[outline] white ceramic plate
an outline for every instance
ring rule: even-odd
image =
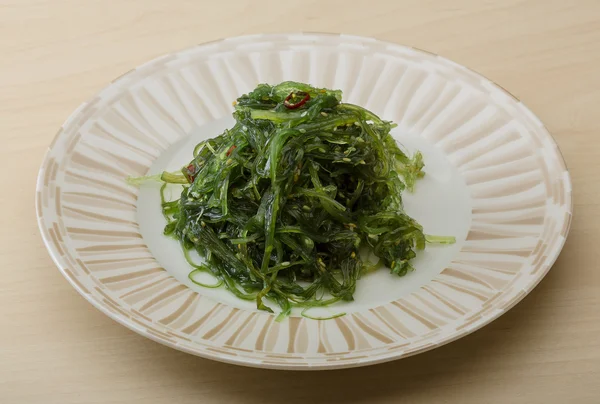
[[[49,252],[64,276],[87,300],[110,317],[141,334],[169,346],[204,357],[249,366],[288,369],[328,369],[378,363],[429,350],[465,335],[492,321],[522,299],[545,276],[563,246],[571,220],[571,184],[562,157],[544,125],[519,100],[482,76],[439,56],[407,47],[366,38],[319,34],[252,35],[209,43],[159,58],[121,76],[79,108],[63,124],[50,148],[39,173],[36,205],[40,229]],[[294,316],[280,323],[272,315],[256,311],[254,305],[234,299],[226,290],[198,288],[187,280],[189,269],[175,241],[161,236],[163,225],[156,185],[146,185],[139,189],[125,184],[125,176],[178,168],[191,158],[192,145],[204,138],[215,136],[231,124],[232,101],[261,82],[276,83],[290,79],[344,91],[344,100],[363,106],[399,124],[392,134],[409,150],[420,149],[424,154],[427,176],[406,200],[406,211],[424,225],[427,233],[453,235],[458,239],[454,246],[428,247],[414,262],[417,270],[401,279],[381,270],[360,280],[354,302],[324,309],[348,314],[335,320],[317,321]]]

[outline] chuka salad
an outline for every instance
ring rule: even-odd
[[[218,136],[202,142],[195,147],[193,160],[184,166],[180,173],[163,173],[161,196],[167,183],[183,183],[180,199],[173,201],[162,200],[163,212],[168,222],[163,232],[180,241],[187,259],[193,267],[190,278],[204,270],[220,280],[214,287],[223,285],[240,298],[256,301],[257,309],[274,312],[264,301],[270,301],[280,306],[279,320],[289,314],[293,306],[307,307],[324,306],[337,301],[352,301],[359,278],[377,267],[360,256],[367,246],[397,277],[413,270],[410,261],[428,242],[453,243],[455,238],[426,236],[422,227],[403,211],[402,192],[406,189],[412,191],[417,180],[424,176],[422,155],[418,152],[408,157],[389,134],[394,124],[357,105],[342,103],[342,91],[317,88],[298,82],[284,82],[274,86],[262,84],[235,101],[235,125]],[[188,253],[194,249],[205,259],[203,264],[193,263]]]

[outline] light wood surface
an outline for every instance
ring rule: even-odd
[[[211,1],[5,0],[0,2],[0,165],[2,173],[0,263],[0,403],[308,403],[331,402],[360,403],[596,403],[600,402],[600,193],[600,4],[597,0],[411,1],[389,0],[349,1]],[[446,56],[489,77],[523,100],[545,123],[563,151],[573,179],[575,208],[572,230],[563,253],[547,277],[527,298],[498,320],[470,336],[436,350],[399,361],[366,368],[325,372],[279,372],[238,367],[205,360],[156,344],[115,323],[88,304],[61,276],[44,249],[35,221],[34,194],[37,171],[45,151],[61,123],[79,105],[116,76],[158,55],[210,40],[249,33],[296,31],[347,32],[411,45]]]

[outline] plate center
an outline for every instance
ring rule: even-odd
[[[310,315],[331,315],[336,313],[361,311],[387,303],[407,295],[429,282],[449,265],[464,243],[471,224],[471,203],[467,187],[462,176],[449,162],[441,151],[425,139],[397,127],[392,132],[394,138],[400,142],[410,154],[419,149],[424,156],[426,176],[418,182],[414,193],[405,192],[403,196],[406,212],[421,224],[427,234],[455,236],[457,242],[453,245],[428,245],[424,251],[419,251],[412,263],[416,270],[403,277],[392,275],[386,267],[365,276],[358,281],[353,302],[340,302],[324,309],[315,309]],[[138,199],[137,218],[144,241],[161,266],[177,279],[202,295],[231,306],[256,311],[255,303],[239,299],[222,287],[214,289],[197,286],[188,279],[188,274],[192,270],[182,254],[178,241],[163,235],[165,223],[160,206],[159,184],[148,183],[141,186]],[[191,134],[174,144],[159,157],[150,168],[149,174],[157,174],[165,170],[176,171],[192,159],[194,146],[202,140],[217,136],[235,123],[231,116],[212,122],[194,130]],[[175,189],[173,196],[177,197],[181,189]],[[298,315],[300,311],[295,311],[292,315]]]

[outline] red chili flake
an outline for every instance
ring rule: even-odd
[[[186,167],[188,180],[190,184],[194,182],[195,177],[196,173],[196,168],[194,164],[191,164]]]
[[[292,92],[285,98],[284,102],[284,106],[289,109],[296,109],[300,107],[306,103],[310,98],[310,94],[305,92]],[[297,98],[295,97],[303,97],[297,102],[290,102],[293,98]]]
[[[230,155],[234,150],[237,146],[236,145],[232,145],[228,150],[226,153],[226,156],[229,157]]]

